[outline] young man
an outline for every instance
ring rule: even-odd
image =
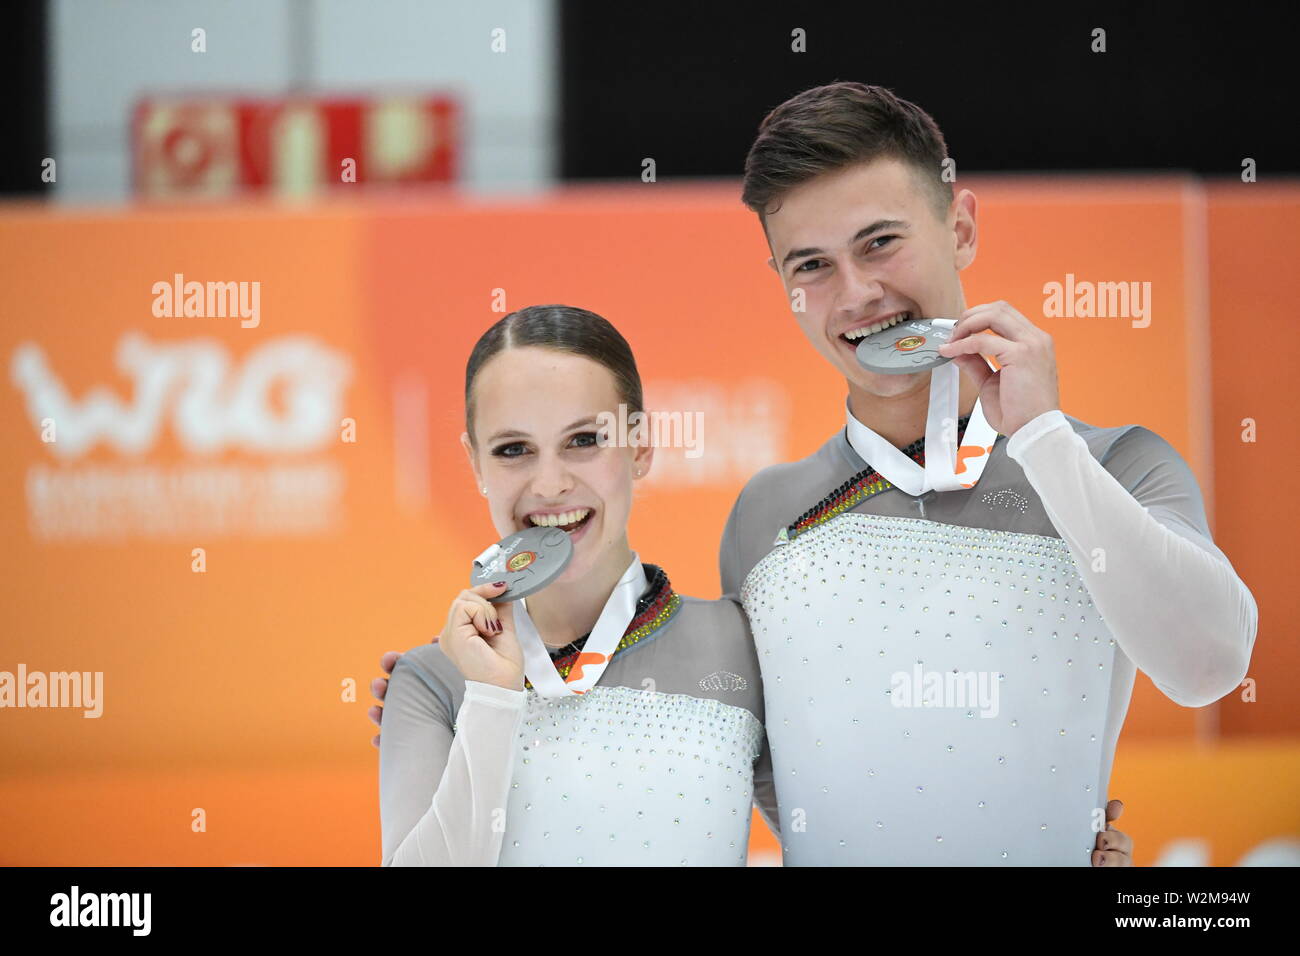
[[[958,273],[973,261],[977,248],[976,196],[942,180],[945,141],[927,113],[878,87],[840,82],[800,93],[767,116],[747,157],[742,200],[758,215],[801,330],[848,386],[845,422],[814,455],[760,471],[738,496],[725,530],[720,561],[724,594],[744,604],[758,650],[786,864],[1086,865],[1099,825],[1114,752],[1138,666],[1177,704],[1203,707],[1237,687],[1246,672],[1257,624],[1256,602],[1210,537],[1197,484],[1180,455],[1158,435],[1137,425],[1099,429],[1062,414],[1051,338],[1004,301],[967,309]],[[857,336],[909,316],[959,318],[950,343],[939,349],[954,362],[927,372],[887,375],[866,371],[856,360]]]

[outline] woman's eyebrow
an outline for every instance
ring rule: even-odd
[[[492,442],[506,438],[529,438],[529,433],[515,429],[500,430],[491,436],[487,441]],[[566,432],[581,426],[589,424],[599,424],[599,419],[594,415],[589,415],[566,426],[560,430]]]

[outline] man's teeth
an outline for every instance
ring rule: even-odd
[[[527,516],[534,526],[556,526],[572,524],[585,518],[591,513],[591,509],[584,508],[559,514],[540,515],[534,514]]]
[[[911,312],[904,312],[884,321],[865,327],[844,332],[844,338],[853,341],[873,333],[886,329],[911,318]]]

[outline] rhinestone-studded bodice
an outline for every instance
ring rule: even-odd
[[[1119,729],[1106,727],[1111,694],[1129,693],[1116,674],[1117,649],[1084,586],[1067,546],[1058,538],[946,524],[918,518],[844,513],[772,550],[747,576],[740,594],[751,623],[763,677],[767,723],[786,864],[969,865],[1089,865],[1096,807],[1105,806],[1106,744]]]
[[[499,865],[542,865],[561,861],[569,865],[743,865],[746,860],[753,791],[753,765],[762,743],[762,725],[750,710],[712,699],[599,684],[584,695],[554,699],[529,691],[518,746]]]

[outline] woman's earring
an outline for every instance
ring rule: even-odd
[[[481,486],[480,489],[481,494],[485,496],[487,495],[487,490],[485,486]]]

